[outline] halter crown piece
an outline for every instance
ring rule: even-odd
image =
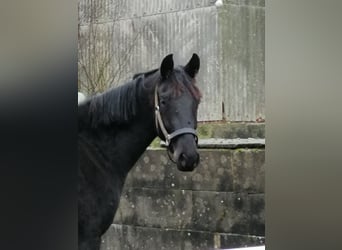
[[[196,130],[192,128],[183,128],[176,130],[170,134],[168,133],[162,120],[162,118],[160,112],[158,94],[158,84],[155,88],[154,98],[155,112],[155,121],[157,132],[158,134],[158,128],[160,129],[163,134],[165,139],[165,143],[167,147],[170,145],[172,139],[180,135],[185,134],[192,134],[195,136],[196,144],[198,141],[198,139]]]

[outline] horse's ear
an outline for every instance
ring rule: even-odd
[[[200,66],[200,60],[199,56],[195,53],[194,53],[191,58],[187,65],[184,68],[185,72],[186,72],[193,78],[195,77],[199,70]]]
[[[162,78],[163,79],[169,78],[168,77],[173,70],[174,66],[173,58],[173,54],[168,54],[163,60],[160,69],[160,71]]]

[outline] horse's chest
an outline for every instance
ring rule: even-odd
[[[119,180],[112,179],[107,176],[105,177],[103,176],[100,181],[93,182],[94,179],[90,182],[84,179],[80,181],[79,194],[79,212],[82,214],[78,216],[81,220],[84,219],[82,224],[86,227],[90,227],[95,231],[102,234],[108,229],[112,222],[119,203],[120,195],[122,188]]]

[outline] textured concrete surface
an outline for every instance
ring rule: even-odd
[[[264,193],[264,189],[265,153],[264,149],[238,149],[234,150],[230,149],[200,149],[200,165],[192,172],[180,172],[175,165],[169,159],[164,149],[155,149],[147,150],[142,156],[127,178],[125,185],[126,188],[151,188],[173,190],[215,191],[232,192]]]
[[[264,235],[264,226],[263,222],[264,214],[264,199],[263,195],[252,195],[241,193],[211,192],[207,191],[187,191],[171,190],[171,191],[152,189],[129,189],[123,196],[118,213],[115,219],[115,223],[119,224],[134,225],[148,227],[184,229],[217,232],[243,234]]]
[[[264,203],[265,153],[264,149],[200,149],[201,162],[197,169],[189,174],[178,171],[175,165],[169,160],[164,149],[148,149],[140,159],[128,176],[117,213],[112,227],[103,238],[102,250],[114,249],[118,250],[139,249],[182,249],[186,250],[197,249],[213,249],[260,245],[264,244],[265,224]]]
[[[265,148],[265,139],[257,138],[248,138],[242,139],[238,138],[234,139],[216,138],[210,138],[208,139],[199,139],[198,142],[198,148],[213,149],[228,149],[247,148],[245,147],[252,148]],[[165,141],[164,143],[162,140],[161,145],[162,147],[166,147]]]
[[[264,237],[253,236],[249,235],[242,235],[221,233],[217,233],[201,231],[184,230],[137,227],[126,225],[119,225],[113,224],[107,233],[107,237],[103,238],[101,250],[163,250],[209,250],[247,246],[256,246],[265,244]],[[242,246],[240,243],[244,242]]]
[[[176,63],[181,64],[188,61],[192,53],[196,52],[201,57],[201,68],[197,77],[199,86],[203,93],[202,105],[200,105],[198,119],[204,121],[226,120],[231,121],[256,121],[265,119],[265,81],[264,73],[265,57],[264,53],[265,21],[265,0],[223,0],[223,7],[216,8],[214,0],[175,0],[171,1],[149,0],[116,1],[108,0],[91,1],[87,0],[79,0],[79,20],[80,24],[79,45],[79,59],[88,66],[95,56],[100,59],[94,63],[92,70],[96,71],[96,66],[108,61],[108,66],[103,70],[108,80],[115,75],[114,85],[121,84],[131,78],[134,73],[145,71],[159,66],[163,56],[173,52]],[[86,72],[80,66],[79,71],[79,81],[87,82]],[[92,31],[90,23],[94,24],[96,35]],[[95,44],[97,49],[94,53],[90,48]],[[92,41],[92,35],[97,36]]]
[[[265,138],[265,123],[243,123],[239,122],[237,123],[231,122],[233,123],[227,122],[218,122],[212,123],[200,123],[197,130],[199,137],[204,139],[207,138],[225,138],[229,139],[238,138],[242,139],[249,138]]]
[[[218,31],[220,67],[220,83],[224,86],[221,90],[224,109],[224,116],[227,121],[256,121],[265,119],[265,44],[265,0],[223,0],[224,5],[218,9]]]
[[[265,246],[258,246],[254,247],[241,248],[237,248],[231,249],[233,248],[227,249],[221,249],[224,250],[265,250]]]

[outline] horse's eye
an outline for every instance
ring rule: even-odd
[[[160,102],[161,105],[166,105],[166,102],[163,98]]]

